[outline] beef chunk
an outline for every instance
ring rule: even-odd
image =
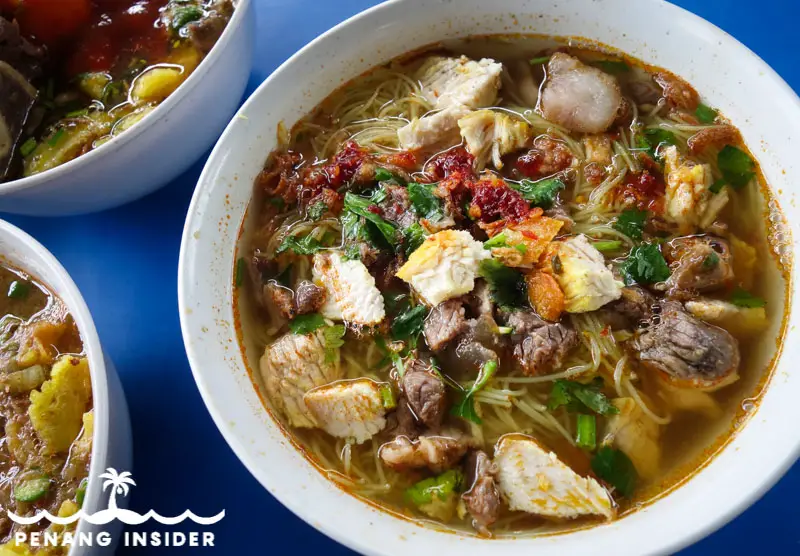
[[[21,74],[25,80],[30,82],[42,75],[42,67],[46,54],[44,48],[36,46],[21,36],[20,30],[16,21],[10,21],[0,17],[0,60],[8,64]]]
[[[666,284],[671,295],[683,298],[698,292],[707,292],[723,288],[729,285],[734,278],[730,248],[728,241],[712,236],[690,236],[672,240],[664,246],[664,256],[671,265],[672,273]]]
[[[610,303],[600,310],[604,319],[614,330],[625,329],[636,329],[647,324],[652,314],[652,308],[656,302],[655,297],[649,292],[638,286],[623,287],[621,298]]]
[[[29,114],[35,102],[37,92],[20,73],[6,62],[0,61],[0,180],[4,179],[12,164],[16,144],[20,141]]]
[[[399,471],[427,468],[436,473],[449,469],[458,463],[473,443],[472,439],[466,436],[461,432],[455,429],[442,431],[438,434],[426,434],[413,441],[404,436],[400,436],[380,447],[379,455],[385,465]]]
[[[440,304],[431,311],[424,323],[424,333],[425,339],[430,349],[434,351],[439,351],[448,343],[454,339],[466,329],[465,310],[461,301],[457,299],[451,299]]]
[[[325,290],[308,281],[303,281],[296,287],[294,303],[297,314],[304,314],[317,312],[321,308],[325,301]]]
[[[411,209],[411,204],[408,190],[404,187],[391,184],[384,184],[384,189],[387,194],[385,199],[379,203],[379,207],[383,210],[383,218],[395,224],[402,229],[407,228],[417,222],[415,214]]]
[[[578,336],[574,329],[560,323],[550,323],[541,319],[531,311],[513,311],[505,316],[505,324],[513,329],[511,336],[511,340],[513,347],[513,355],[518,365],[525,374],[532,375],[546,373],[561,366],[566,356],[578,343]]]
[[[222,0],[214,3],[211,7],[211,12],[205,17],[197,21],[187,25],[188,34],[193,43],[201,52],[208,53],[216,43],[222,33],[234,11],[233,4],[228,0]]]
[[[278,310],[285,319],[290,320],[295,317],[297,313],[294,301],[294,294],[292,290],[281,285],[274,281],[271,281],[264,285],[264,290],[267,298]]]
[[[407,367],[406,372],[401,379],[403,392],[407,400],[408,405],[419,421],[429,428],[438,428],[441,424],[447,408],[446,391],[445,386],[441,378],[432,372],[430,368],[418,359],[412,361]]]
[[[398,399],[396,409],[387,416],[387,425],[384,431],[385,435],[389,438],[406,437],[411,440],[415,440],[419,435],[421,431],[421,427],[416,416],[409,406],[408,402],[404,395],[400,395]]]
[[[501,501],[499,492],[497,488],[493,474],[493,465],[488,455],[484,451],[477,450],[469,453],[464,462],[467,490],[462,496],[467,509],[473,519],[473,525],[479,533],[486,536],[490,535],[489,527],[497,520],[501,507]]]
[[[673,301],[661,301],[654,307],[652,323],[649,327],[641,331],[631,344],[637,359],[646,367],[662,373],[675,380],[701,387],[712,387],[736,375],[740,359],[740,355],[737,342],[727,331],[700,321],[686,312],[680,303]]]

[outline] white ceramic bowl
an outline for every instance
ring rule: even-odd
[[[4,221],[0,220],[0,256],[5,262],[30,274],[42,282],[61,299],[76,322],[90,367],[93,397],[94,417],[94,434],[89,476],[89,483],[82,508],[90,514],[106,508],[107,498],[103,493],[103,483],[97,476],[111,466],[120,472],[132,469],[132,444],[128,408],[120,382],[112,363],[103,353],[98,334],[87,306],[73,281],[62,266],[47,249],[26,233]],[[109,526],[99,527],[80,520],[77,533],[88,532],[109,531],[115,541],[119,538],[120,522],[112,522]],[[75,547],[69,552],[70,556],[113,554],[114,545],[106,547]]]
[[[660,500],[620,520],[564,535],[510,540],[488,540],[442,533],[383,513],[336,488],[295,449],[263,407],[248,376],[233,325],[232,273],[237,235],[250,197],[253,180],[273,147],[279,121],[290,126],[339,85],[383,61],[434,41],[478,34],[515,32],[588,37],[683,76],[738,126],[757,158],[791,225],[792,237],[800,239],[800,207],[794,201],[800,178],[795,138],[800,131],[800,99],[763,61],[720,29],[673,5],[655,0],[572,0],[566,3],[540,0],[395,0],[361,13],[313,41],[274,72],[248,100],[220,139],[201,177],[186,219],[179,268],[179,302],[184,341],[198,387],[219,429],[243,463],[268,490],[298,516],[336,540],[362,553],[433,555],[457,550],[461,556],[495,555],[638,554],[672,552],[717,529],[757,499],[796,461],[800,447],[800,432],[789,424],[800,422],[800,376],[789,363],[800,359],[800,344],[788,341],[772,382],[757,411],[742,430],[715,459],[685,484]],[[797,297],[793,295],[790,328],[798,325]]]
[[[154,191],[187,170],[217,139],[239,104],[246,86],[251,68],[254,30],[254,19],[251,0],[239,0],[235,12],[218,41],[203,61],[180,87],[140,122],[113,140],[78,158],[40,174],[0,184],[0,211],[27,215],[58,216],[87,213],[111,208],[134,200]]]

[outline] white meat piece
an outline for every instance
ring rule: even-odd
[[[741,338],[760,333],[768,327],[767,315],[764,307],[739,307],[727,301],[705,298],[685,302],[685,309],[694,316],[704,321],[725,329],[732,334]]]
[[[547,517],[569,519],[587,515],[600,515],[610,520],[616,515],[611,496],[595,479],[579,475],[564,463],[553,453],[545,449],[534,439],[520,434],[510,434],[501,438],[495,450],[494,463],[497,469],[496,477],[501,495],[510,509]]]
[[[623,283],[615,279],[611,270],[607,267],[603,256],[588,240],[585,235],[581,234],[567,239],[558,243],[557,248],[558,255],[561,262],[562,271],[554,275],[565,296],[565,311],[573,313],[579,313],[593,311],[612,301],[620,298],[622,294]]]
[[[502,64],[490,59],[472,60],[464,56],[457,58],[437,56],[430,56],[415,74],[422,88],[422,94],[435,108],[442,109],[454,106],[463,106],[473,109],[491,106],[495,103],[501,83]]]
[[[286,416],[291,426],[298,427],[315,427],[315,422],[303,400],[304,393],[314,388],[342,378],[342,371],[338,363],[326,363],[324,343],[320,332],[306,335],[286,334],[268,346],[260,360],[259,367],[270,400],[276,408]]]
[[[380,323],[385,316],[384,300],[376,285],[374,277],[370,275],[365,265],[360,260],[344,260],[338,252],[330,251],[315,254],[312,273],[314,283],[327,291],[326,300],[320,311],[325,318],[363,325],[374,325]]]
[[[491,257],[489,251],[484,249],[482,243],[476,241],[468,231],[458,230],[444,230],[427,237],[423,244],[412,253],[407,261],[397,272],[397,277],[411,285],[417,293],[427,305],[434,307],[447,300],[470,292],[474,287],[480,262]]]
[[[678,225],[681,233],[694,233],[697,228],[704,229],[712,224],[729,200],[729,194],[727,188],[723,188],[719,193],[715,194],[710,191],[712,180],[711,170],[709,164],[696,164],[681,160],[676,146],[669,146],[662,150],[665,161],[666,188],[665,195],[665,217]]]
[[[622,101],[622,97],[619,85],[614,77],[598,69],[585,65],[576,58],[563,53],[555,53],[548,62],[547,75],[541,97],[541,108],[543,116],[548,120],[572,131],[588,133],[600,133],[606,131],[616,118]]]
[[[319,427],[336,438],[351,438],[360,444],[379,432],[386,426],[386,413],[381,392],[381,384],[369,379],[357,379],[340,381],[315,388],[304,395],[304,402],[316,421]]]
[[[498,112],[490,110],[479,110],[470,113],[458,120],[458,127],[469,151],[475,158],[474,167],[482,171],[490,157],[495,168],[502,169],[503,165],[502,156],[525,147],[531,139],[531,128],[526,122],[502,112]]]
[[[455,105],[412,121],[397,131],[400,147],[405,150],[415,150],[440,145],[455,144],[458,140],[458,120],[469,113],[470,109],[462,105]]]
[[[603,444],[613,445],[627,455],[633,464],[639,476],[647,480],[657,477],[660,468],[661,450],[659,439],[661,430],[659,425],[647,416],[633,398],[626,397],[612,400],[613,405],[619,409],[619,413],[611,416],[608,421]]]

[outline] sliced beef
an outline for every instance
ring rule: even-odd
[[[308,281],[302,281],[296,288],[294,301],[297,314],[304,314],[313,313],[319,311],[325,301],[325,290]]]
[[[385,465],[399,471],[427,468],[436,473],[449,469],[456,465],[466,453],[473,443],[472,439],[457,430],[444,430],[437,434],[430,433],[422,436],[415,440],[411,440],[405,436],[400,436],[380,447],[379,455]]]
[[[664,256],[670,264],[672,273],[666,284],[671,295],[683,298],[694,293],[712,291],[726,287],[733,281],[734,277],[730,247],[727,241],[717,237],[707,235],[678,238],[669,242],[663,248]]]
[[[193,43],[201,52],[208,53],[216,43],[222,33],[234,11],[233,4],[228,0],[222,0],[216,2],[210,7],[211,11],[207,16],[197,21],[187,25],[188,34]]]
[[[447,409],[447,399],[445,386],[441,378],[433,372],[432,368],[416,358],[406,367],[406,371],[401,380],[402,388],[409,407],[420,422],[432,429],[438,428],[441,424]]]
[[[424,325],[424,333],[425,339],[429,348],[434,351],[438,351],[445,347],[452,340],[465,331],[466,327],[465,309],[462,303],[459,299],[451,299],[440,304],[432,310],[426,319]]]
[[[383,187],[387,194],[385,199],[379,203],[379,207],[383,210],[383,218],[395,224],[402,229],[408,228],[417,221],[415,214],[411,209],[411,203],[408,191],[405,187],[386,183]]]
[[[610,325],[613,330],[628,329],[634,330],[647,325],[652,314],[652,308],[656,302],[655,297],[648,291],[638,286],[630,286],[622,289],[622,295],[619,299],[608,304],[600,310],[605,321]]]
[[[295,317],[297,313],[294,302],[294,292],[290,289],[281,285],[274,281],[269,281],[264,287],[266,297],[278,310],[285,319],[290,320]]]
[[[711,387],[736,374],[740,360],[740,355],[737,342],[727,331],[699,320],[688,314],[680,303],[673,301],[662,301],[657,304],[658,310],[653,311],[652,324],[638,334],[631,344],[635,357],[646,367],[663,373],[675,380],[704,388]]]
[[[512,328],[511,338],[514,359],[525,374],[534,375],[546,373],[561,366],[570,350],[578,344],[578,336],[574,329],[561,323],[550,323],[541,319],[531,311],[518,310],[505,314],[505,325]]]
[[[42,66],[46,57],[46,52],[44,48],[36,46],[21,36],[19,27],[16,21],[10,21],[0,17],[0,60],[7,63],[22,75],[25,80],[30,82],[42,75]]]
[[[384,431],[387,438],[395,439],[398,437],[405,437],[412,441],[418,438],[422,428],[416,416],[409,406],[408,402],[404,395],[398,397],[396,409],[387,416],[387,425]]]
[[[467,490],[462,496],[465,505],[473,520],[473,526],[481,535],[490,536],[489,527],[497,521],[501,507],[501,498],[493,474],[493,465],[488,455],[484,451],[477,450],[469,453],[464,462]]]

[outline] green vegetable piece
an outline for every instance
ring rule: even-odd
[[[174,10],[171,22],[171,27],[177,32],[188,24],[203,18],[203,11],[199,8],[195,6],[181,6]]]
[[[451,414],[471,421],[481,425],[482,421],[478,415],[474,405],[474,395],[486,386],[497,372],[498,364],[496,360],[490,360],[483,364],[479,372],[478,378],[469,390],[465,392],[461,391],[457,400],[451,410]]]
[[[76,118],[88,115],[88,109],[84,108],[84,109],[75,110],[67,113],[65,115],[66,118]]]
[[[505,335],[507,335],[513,333],[513,329],[512,327],[504,326],[499,326],[498,329],[498,334]]]
[[[588,450],[594,450],[596,447],[596,418],[594,415],[580,414],[577,416],[576,435],[576,445],[581,448]]]
[[[524,255],[527,251],[527,245],[521,243],[514,246],[513,247],[522,254]]]
[[[396,398],[393,391],[392,387],[388,384],[382,384],[379,388],[380,393],[383,407],[386,409],[393,409],[397,406]]]
[[[289,328],[292,333],[302,335],[308,334],[326,325],[324,317],[318,313],[311,313],[307,314],[299,315],[289,322]]]
[[[344,345],[344,338],[346,331],[346,327],[341,324],[328,326],[323,330],[323,338],[325,353],[325,362],[331,364],[336,361],[337,351],[340,348]]]
[[[702,263],[702,268],[705,270],[710,270],[714,268],[718,265],[720,260],[718,255],[714,252],[710,252],[704,259]]]
[[[648,215],[647,211],[635,209],[627,209],[622,211],[611,227],[635,240],[641,240],[644,228]]]
[[[643,134],[645,142],[649,148],[648,151],[652,158],[656,159],[660,158],[658,152],[661,145],[677,145],[677,140],[674,134],[667,130],[659,128],[651,128],[645,130]]]
[[[523,275],[518,271],[504,265],[495,259],[489,259],[481,261],[479,268],[479,275],[486,280],[492,293],[492,296],[495,302],[504,307],[517,307],[524,306],[527,302],[527,291]]]
[[[393,247],[397,246],[398,242],[398,234],[395,226],[378,215],[370,211],[369,208],[375,205],[374,201],[349,192],[345,194],[344,204],[344,208],[364,218],[368,221],[375,225],[378,230],[385,240]]]
[[[534,206],[546,210],[550,208],[555,204],[559,191],[565,189],[565,185],[559,178],[546,178],[535,182],[530,180],[524,179],[518,184],[509,181],[509,186],[519,192],[523,198]]]
[[[236,264],[235,271],[234,281],[236,287],[241,287],[243,283],[246,270],[246,262],[243,257],[239,257]]]
[[[670,270],[661,252],[659,245],[651,243],[644,243],[633,248],[627,258],[623,261],[621,269],[626,285],[639,284],[651,284],[666,281],[670,275]]]
[[[424,321],[428,313],[427,308],[423,305],[418,305],[410,309],[397,315],[394,320],[391,327],[391,332],[393,340],[400,340],[409,341],[413,348],[420,333],[422,333]]]
[[[741,288],[737,288],[731,293],[730,302],[734,305],[745,308],[757,308],[764,307],[767,301],[752,294]]]
[[[695,115],[700,122],[705,124],[709,124],[714,122],[718,114],[718,112],[707,105],[700,103],[695,111]]]
[[[547,55],[549,56],[542,56],[533,58],[529,60],[530,65],[535,65],[544,64],[548,62],[551,56]]]
[[[28,156],[35,150],[37,145],[37,141],[33,137],[29,137],[20,147],[20,154],[24,157]]]
[[[405,243],[405,251],[407,256],[420,247],[424,242],[428,235],[424,228],[419,223],[415,222],[403,231],[403,235]]]
[[[748,154],[732,145],[727,145],[719,152],[717,162],[724,179],[735,189],[739,189],[749,183],[755,175],[755,164]]]
[[[275,254],[278,255],[290,250],[299,255],[312,255],[318,252],[323,247],[321,243],[310,235],[305,236],[299,240],[296,236],[288,235],[284,237],[284,238],[279,247],[276,249]]]
[[[51,147],[57,146],[59,142],[66,132],[64,128],[60,128],[47,140],[47,144]]]
[[[383,337],[376,334],[373,338],[376,345],[387,360],[391,360],[400,378],[402,378],[405,373],[405,367],[402,358],[399,353],[396,352],[389,349]]]
[[[312,221],[317,221],[321,219],[328,210],[328,206],[322,201],[319,201],[308,207],[306,214],[307,218]]]
[[[505,232],[501,232],[488,240],[483,244],[485,249],[488,249],[502,247],[507,247]]]
[[[83,478],[80,483],[76,491],[75,500],[80,509],[82,507],[85,499],[85,495],[88,487],[88,478]]]
[[[603,380],[599,377],[593,381],[585,384],[580,382],[560,379],[555,381],[548,400],[548,409],[553,410],[563,406],[570,412],[583,413],[587,414],[594,413],[606,416],[619,413],[619,411],[601,391]]]
[[[709,188],[710,191],[715,194],[719,193],[722,189],[728,183],[723,179],[716,179]]]
[[[19,484],[14,489],[14,499],[21,502],[34,502],[44,497],[48,492],[51,482],[49,477],[44,476],[26,480]]]
[[[630,66],[626,62],[619,60],[601,60],[599,61],[592,62],[592,65],[600,69],[605,72],[612,74],[619,74],[631,71]]]
[[[401,185],[405,185],[405,180],[391,172],[391,171],[385,168],[380,167],[375,170],[375,180],[379,182],[393,182]]]
[[[599,478],[611,485],[623,496],[630,497],[634,491],[637,480],[637,474],[635,468],[629,458],[622,452],[610,447],[606,446],[599,449],[591,462],[592,469]]]
[[[438,476],[425,479],[413,485],[406,490],[406,498],[419,507],[431,503],[436,498],[443,501],[455,493],[460,489],[463,482],[463,476],[460,470],[456,469],[451,469]]]
[[[619,240],[609,240],[605,241],[598,241],[591,243],[598,251],[603,252],[610,252],[618,250],[622,247],[623,243]]]
[[[410,200],[415,213],[420,217],[435,222],[441,220],[444,215],[442,205],[442,200],[434,194],[435,185],[412,182],[407,185]]]
[[[30,284],[22,281],[14,280],[10,285],[6,297],[19,300],[25,299],[28,295],[30,291]]]

